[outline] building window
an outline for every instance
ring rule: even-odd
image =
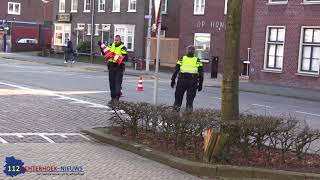
[[[85,28],[85,24],[81,23],[77,23],[77,30],[84,30]]]
[[[71,31],[71,24],[55,24],[54,41],[54,45],[59,46],[66,46],[69,39],[70,39]]]
[[[65,11],[65,0],[59,0],[59,12],[64,13]]]
[[[167,14],[167,4],[168,4],[167,0],[163,0],[162,2],[161,11],[162,14]]]
[[[105,12],[105,0],[98,0],[98,12]]]
[[[114,27],[114,35],[120,35],[122,40],[122,41],[127,48],[128,51],[134,51],[134,41],[135,25],[127,25],[115,24]]]
[[[320,27],[312,28],[314,27],[302,27],[301,37],[299,63],[299,73],[315,74],[317,75],[319,74],[320,60]]]
[[[102,31],[110,31],[110,24],[102,24]]]
[[[166,32],[165,30],[161,30],[160,33],[160,38],[165,38]],[[157,34],[156,32],[156,36],[157,38]]]
[[[320,0],[304,0],[303,2],[307,4],[320,4]]]
[[[113,0],[113,5],[112,12],[120,12],[120,0]]]
[[[288,0],[269,0],[269,3],[272,4],[287,4],[288,2]]]
[[[87,24],[87,35],[91,35],[91,27],[92,29],[91,25],[92,24]]]
[[[84,0],[84,12],[90,12],[91,8],[91,0]]]
[[[8,14],[15,15],[20,15],[21,9],[21,3],[8,2]]]
[[[270,70],[281,71],[282,71],[283,63],[284,46],[285,34],[285,27],[267,27],[266,40],[265,56],[264,65],[264,69]]]
[[[202,15],[204,14],[205,6],[205,0],[194,0],[194,15]]]
[[[95,24],[95,34],[93,35],[98,36],[99,36],[99,30],[100,32],[99,25],[100,24]]]
[[[71,12],[77,12],[78,4],[78,0],[71,0]]]
[[[137,1],[135,0],[128,0],[128,4],[129,2],[128,7],[128,12],[136,12],[136,5]]]
[[[209,59],[210,49],[211,38],[211,34],[209,33],[195,33],[194,36],[194,45],[196,49],[196,55],[199,59],[203,60],[204,59]]]

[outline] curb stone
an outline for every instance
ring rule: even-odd
[[[93,129],[83,130],[82,132],[87,134],[101,141],[109,144],[143,156],[167,165],[180,170],[193,174],[200,176],[213,177],[238,178],[245,179],[265,179],[288,180],[303,180],[308,179],[313,180],[320,179],[320,174],[310,173],[295,172],[279,170],[273,170],[260,168],[248,167],[244,167],[228,165],[218,165],[202,163],[179,158],[166,153],[161,152],[143,145],[135,143],[135,142],[111,135],[108,128],[95,128]]]

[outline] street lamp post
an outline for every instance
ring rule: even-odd
[[[149,72],[150,62],[150,57],[151,41],[151,28],[152,14],[151,16],[152,12],[152,0],[149,0],[149,7],[148,22],[147,38],[146,58],[146,72]]]
[[[94,16],[95,4],[95,0],[92,0],[91,3],[91,47],[90,56],[91,62],[92,64],[94,60],[93,49],[93,35],[94,31],[93,33],[94,29]]]

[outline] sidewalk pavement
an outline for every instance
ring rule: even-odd
[[[249,81],[247,77],[243,76],[239,76],[239,90],[243,92],[249,92],[260,93],[270,95],[274,95],[302,99],[314,101],[320,101],[320,91],[315,90],[298,88],[288,87],[284,87],[276,85],[272,85],[255,83]],[[57,66],[67,66],[72,68],[76,68],[87,71],[106,72],[108,71],[106,65],[94,64],[89,63],[77,62],[71,65],[67,65],[63,63],[64,59],[59,59],[46,57],[42,57],[38,56],[36,52],[24,52],[22,53],[0,53],[0,58],[11,59],[15,60],[32,62],[45,64]],[[204,85],[205,87],[220,88],[222,84],[222,75],[218,73],[218,77],[215,79],[210,79],[210,73],[205,73]],[[136,70],[130,67],[126,67],[125,75],[138,76],[143,75],[147,79],[154,78],[154,72],[147,72],[143,70]],[[157,76],[161,79],[170,80],[171,78],[172,72],[159,72]]]

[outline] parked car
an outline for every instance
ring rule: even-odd
[[[38,44],[38,40],[37,39],[27,38],[22,38],[18,40],[17,39],[16,43],[21,44]]]

